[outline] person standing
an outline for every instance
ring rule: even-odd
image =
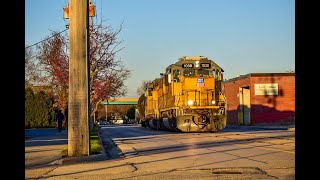
[[[57,108],[55,108],[54,111],[54,116],[55,128],[58,128],[58,113],[59,109]]]
[[[190,120],[187,120],[187,130],[188,132],[191,131],[191,124]]]
[[[64,112],[65,120],[65,128],[68,128],[68,104],[65,109],[65,114]]]
[[[64,116],[62,112],[60,111],[62,110],[58,110],[57,116],[58,126],[58,131],[61,132],[62,128],[62,122],[64,118]]]

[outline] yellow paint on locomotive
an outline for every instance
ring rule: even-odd
[[[203,56],[184,56],[177,62],[171,65],[166,68],[166,73],[162,74],[160,78],[155,79],[152,83],[147,86],[146,95],[147,102],[145,106],[147,119],[149,119],[158,123],[161,121],[165,127],[176,123],[178,127],[184,131],[185,126],[192,121],[190,129],[191,130],[202,131],[211,131],[223,129],[226,125],[225,106],[225,99],[221,89],[222,74],[223,70],[214,62]],[[204,120],[206,121],[206,130],[203,126],[201,130],[199,123]],[[157,123],[149,123],[154,126]],[[159,129],[159,123],[156,128]]]

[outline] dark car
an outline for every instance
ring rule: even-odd
[[[99,125],[107,125],[107,121],[105,120],[100,120],[99,123]]]

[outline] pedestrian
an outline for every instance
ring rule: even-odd
[[[64,116],[60,109],[59,108],[57,115],[58,129],[59,132],[61,132],[62,128],[62,122],[64,118]]]
[[[156,120],[157,124],[157,130],[161,129],[160,128],[160,120],[158,120],[160,119]]]
[[[68,128],[68,104],[65,109],[65,114],[64,112],[65,118],[65,128]]]
[[[191,129],[191,124],[190,120],[187,120],[187,131],[189,132]]]
[[[55,108],[54,111],[54,116],[55,128],[58,128],[58,120],[57,122],[58,118],[57,119],[58,115],[58,108]]]

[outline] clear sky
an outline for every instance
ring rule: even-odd
[[[117,29],[123,21],[123,28],[118,37],[125,48],[117,55],[132,72],[132,76],[125,82],[128,90],[127,97],[138,97],[136,90],[141,84],[143,80],[152,80],[160,76],[167,66],[176,62],[180,56],[206,56],[214,61],[224,69],[224,78],[229,79],[241,74],[267,72],[284,72],[295,69],[295,0],[290,0],[91,0],[96,6],[96,20],[102,18],[107,20],[106,25],[110,25]],[[25,0],[25,44],[31,45],[42,40],[51,34],[51,31],[63,31],[69,20],[63,19],[63,7],[68,4],[68,0]]]

